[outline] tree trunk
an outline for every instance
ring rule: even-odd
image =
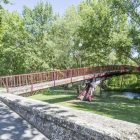
[[[77,88],[77,93],[80,93],[80,85],[78,85]]]
[[[105,79],[105,89],[107,89],[108,83],[107,79],[106,81]]]
[[[122,75],[121,84],[121,90],[123,87],[123,77]]]
[[[103,87],[103,80],[100,84],[100,96],[102,96],[102,92],[101,88]]]

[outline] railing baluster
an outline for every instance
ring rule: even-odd
[[[26,87],[27,85],[27,74],[26,76]]]
[[[8,81],[8,77],[6,77],[6,82],[7,94],[9,91]]]
[[[19,84],[21,88],[21,79],[19,75]]]
[[[42,72],[41,74],[41,84],[42,82]]]
[[[24,76],[22,76],[22,83],[24,87]]]
[[[71,68],[70,72],[71,84],[72,82],[72,70]]]
[[[54,78],[54,87],[55,85],[55,71],[53,72]]]
[[[12,80],[12,76],[10,79],[11,83],[10,81],[11,85],[11,90],[12,88],[12,84],[13,86]]]
[[[31,92],[33,92],[33,77],[31,73],[30,78],[31,76]]]
[[[15,87],[15,75],[14,77],[14,89]]]

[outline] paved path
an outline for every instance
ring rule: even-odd
[[[3,103],[0,100],[0,140],[50,140],[48,139],[41,133],[27,122],[24,120],[18,115],[14,112],[8,107]]]

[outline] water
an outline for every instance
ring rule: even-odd
[[[104,96],[111,97],[125,97],[130,99],[134,99],[134,97],[138,97],[140,100],[140,93],[127,92],[123,92],[109,91],[102,91],[102,95]],[[97,95],[101,94],[99,92],[99,91],[94,93]]]
[[[125,98],[126,97],[130,99],[134,99],[132,98],[136,97],[140,98],[140,94],[136,93],[128,92],[122,92]]]

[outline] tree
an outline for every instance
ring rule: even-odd
[[[54,61],[56,65],[55,66],[59,69],[64,69],[80,67],[79,64],[80,54],[79,45],[80,41],[80,37],[78,35],[77,28],[78,30],[78,25],[81,24],[79,15],[78,14],[75,7],[73,6],[72,6],[68,9],[67,9],[65,14],[63,17],[57,16],[59,17],[55,20],[51,29],[51,38],[54,43],[56,52],[54,57]]]
[[[79,30],[78,32],[80,37],[83,41],[83,47],[85,54],[85,59],[87,60],[86,65],[86,66],[90,66],[90,63],[94,64],[99,65],[102,59],[106,59],[105,58],[110,51],[111,50],[110,45],[111,32],[113,27],[112,21],[113,23],[113,17],[110,16],[111,11],[109,8],[109,6],[99,1],[88,1],[86,2],[82,2],[78,7],[78,12],[81,18],[81,20],[82,24],[79,26]]]
[[[1,42],[3,37],[4,27],[2,26],[3,24],[2,25],[3,13],[3,8],[0,4],[0,47],[2,46],[2,42]],[[6,0],[0,0],[0,3],[3,1],[4,4],[9,4],[10,3],[11,5],[14,4],[10,2],[10,1]]]
[[[35,65],[35,66],[32,67],[32,71],[41,71],[52,70],[49,68],[52,68],[51,63],[52,58],[54,54],[53,45],[54,47],[53,43],[50,38],[50,29],[52,25],[52,23],[55,19],[57,17],[53,15],[53,12],[52,5],[48,3],[45,4],[43,2],[37,3],[37,5],[32,10],[25,6],[24,5],[23,14],[25,21],[26,27],[30,34],[30,38],[28,40],[28,47],[31,48],[34,58],[33,56],[32,60]]]
[[[12,3],[8,0],[0,0],[1,3],[3,1],[4,4],[10,4],[8,3],[12,4],[14,3]]]
[[[112,11],[112,15],[115,15],[116,19],[116,25],[122,25],[124,25],[116,29],[118,30],[114,36],[113,36],[115,41],[111,44],[115,45],[115,48],[118,54],[123,55],[129,58],[133,61],[139,66],[140,66],[140,62],[139,58],[140,57],[134,57],[134,53],[138,53],[138,56],[139,56],[140,52],[140,38],[139,34],[140,32],[139,28],[140,22],[140,15],[138,9],[140,6],[140,1],[138,0],[133,1],[129,0],[124,1],[120,0],[114,0],[109,2],[111,6]],[[119,22],[122,20],[122,16],[126,18],[124,19],[123,17],[123,23],[119,24],[118,24],[118,20]]]
[[[79,28],[79,36],[84,40],[83,44],[85,47],[87,58],[85,59],[91,59],[86,63],[92,62],[90,61],[95,62],[95,61],[99,63],[99,56],[101,62],[103,58],[104,60],[110,52],[115,50],[118,55],[119,56],[123,55],[127,57],[133,61],[138,65],[140,65],[139,58],[140,57],[134,57],[134,53],[136,52],[139,54],[140,47],[139,46],[139,22],[140,18],[139,13],[137,9],[139,7],[140,3],[138,0],[134,2],[130,0],[123,1],[121,0],[111,0],[113,1],[108,0],[104,1],[105,0],[96,1],[98,0],[87,0],[86,2],[82,2],[79,6],[78,9],[80,17],[81,15],[82,22],[81,26]]]
[[[11,13],[7,12],[9,11],[4,11],[3,22],[4,27],[5,27],[2,40],[3,45],[2,46],[0,50],[0,56],[1,54],[0,61],[0,66],[1,64],[0,71],[0,75],[5,75],[23,73],[28,72],[24,70],[26,66],[24,64],[26,56],[25,54],[27,53],[24,48],[25,48],[26,41],[28,36],[28,33],[26,32],[24,20],[19,14],[15,12]]]

